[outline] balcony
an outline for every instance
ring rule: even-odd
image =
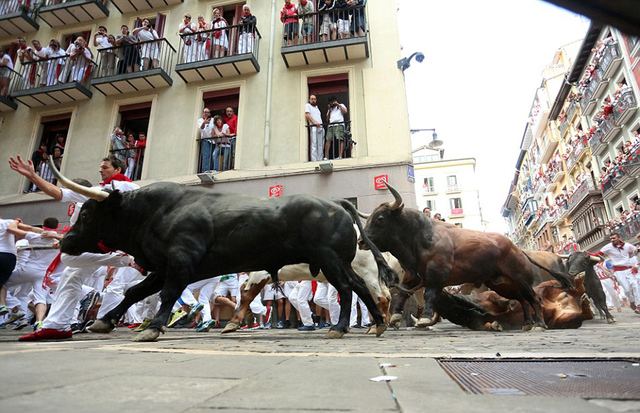
[[[111,2],[121,14],[146,10],[154,9],[162,7],[175,5],[178,4],[183,3],[184,0],[111,0]]]
[[[235,162],[236,140],[236,135],[226,137],[216,138],[199,139],[200,148],[199,152],[198,169],[198,173],[221,171],[234,169]]]
[[[628,175],[635,177],[640,173],[640,148],[632,148],[632,155],[629,159],[627,163],[622,166],[627,172]]]
[[[9,36],[15,37],[15,36],[30,32],[37,31],[40,27],[35,21],[32,11],[24,0],[4,0],[0,5],[0,37]]]
[[[439,194],[434,186],[430,186],[425,184],[424,186],[423,184],[423,196],[431,196]]]
[[[613,109],[613,113],[615,120],[618,125],[624,125],[627,120],[636,112],[637,108],[637,102],[633,92],[630,88],[620,94],[618,100],[615,104]]]
[[[578,106],[575,101],[572,101],[567,110],[567,118],[569,121],[569,122],[573,121],[573,119],[577,111]]]
[[[619,190],[623,190],[630,182],[635,181],[633,177],[626,172],[626,168],[622,167],[616,174],[616,176],[612,184],[614,189]]]
[[[631,216],[629,220],[625,222],[622,226],[616,228],[616,229],[623,241],[629,242],[633,244],[636,240],[636,236],[640,233],[640,216]]]
[[[592,151],[592,154],[596,155],[600,155],[606,151],[607,145],[603,142],[602,142],[601,138],[603,134],[600,128],[597,128],[589,139],[589,145]]]
[[[556,208],[551,211],[550,215],[552,222],[552,226],[556,227],[563,223],[564,221],[568,216],[568,211],[566,203],[563,203],[560,207]]]
[[[561,161],[559,167],[557,167],[552,176],[552,183],[556,183],[556,184],[563,179],[565,175],[565,171],[562,166],[562,165]]]
[[[308,23],[314,24],[306,44],[301,35],[296,45],[295,39],[291,39],[291,44],[284,38],[281,50],[282,57],[287,68],[291,67],[329,63],[336,63],[369,58],[368,29],[365,19],[365,6],[358,6],[350,9],[352,13],[352,20],[359,21],[361,29],[359,37],[343,37],[333,28],[329,28],[331,22],[346,18],[348,22],[348,16],[343,16],[348,10],[310,13],[300,18],[300,27],[304,25],[303,19]],[[291,16],[283,26],[283,34],[287,31],[289,20],[298,20],[297,16]],[[321,31],[328,33],[320,36]]]
[[[452,208],[450,212],[451,212],[449,218],[458,218],[464,216],[464,213],[463,208]]]
[[[610,114],[605,120],[601,122],[600,127],[602,134],[601,139],[603,143],[609,143],[618,133],[622,128],[617,124],[615,120],[615,116]]]
[[[258,53],[261,36],[257,28],[237,25],[222,29],[218,29],[201,32],[196,35],[192,34],[182,35],[178,52],[178,61],[175,70],[186,83],[208,80],[208,81],[248,74],[258,73],[260,69],[258,62]],[[214,43],[220,39],[227,39],[229,47],[224,56],[214,57]],[[211,38],[214,42],[208,42]]]
[[[14,83],[12,94],[13,98],[28,107],[35,107],[48,106],[90,99],[93,93],[89,90],[91,78],[95,71],[95,63],[81,58],[74,60],[69,56],[61,56],[23,64],[20,73],[22,81]]]
[[[586,148],[586,147],[581,145],[574,148],[574,149],[569,156],[566,161],[566,162],[567,169],[570,173],[577,164],[583,153],[585,152]]]
[[[621,64],[623,58],[620,53],[618,45],[614,43],[607,46],[600,60],[599,64],[602,69],[604,76],[608,78],[612,76]]]
[[[447,187],[447,194],[453,193],[457,193],[461,192],[460,188],[459,188],[458,184],[448,184]]]
[[[586,179],[579,185],[567,200],[567,208],[569,215],[573,215],[577,209],[577,208],[588,195],[598,193],[590,179]]]
[[[65,26],[83,22],[88,22],[108,17],[109,12],[106,4],[107,0],[45,0],[37,16],[51,27]]]
[[[569,128],[569,123],[568,116],[567,116],[563,118],[561,122],[560,121],[558,127],[560,134],[560,136],[563,137]]]
[[[616,195],[620,193],[620,190],[614,188],[613,184],[615,180],[615,178],[609,178],[602,183],[602,198],[608,200],[614,198]]]
[[[12,97],[12,93],[17,84],[22,83],[22,76],[18,73],[11,69],[6,68],[9,72],[9,81],[4,91],[0,86],[0,112],[4,112],[13,111],[17,109],[17,104]]]
[[[91,84],[105,96],[137,92],[171,86],[174,80],[170,77],[175,50],[165,38],[138,43],[137,45],[118,46],[99,50],[97,68],[96,72]],[[150,56],[147,58],[140,59],[145,56]]]
[[[547,164],[548,162],[555,151],[558,145],[558,138],[553,137],[546,139],[543,143],[544,146],[541,152],[541,163]]]
[[[600,98],[607,87],[610,81],[610,79],[606,76],[602,66],[601,65],[596,68],[595,75],[597,80],[594,81],[592,87],[593,88],[592,93],[592,99],[596,100]]]
[[[628,39],[628,44],[630,52],[630,56],[633,57],[640,57],[640,37],[634,36],[629,36]]]
[[[595,88],[591,86],[597,81],[595,74],[590,82],[586,87],[583,92],[583,94],[580,100],[580,106],[582,114],[586,116],[590,115],[593,110],[596,106],[596,102],[593,95]]]

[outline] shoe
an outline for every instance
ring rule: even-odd
[[[41,329],[29,335],[21,336],[17,341],[32,341],[55,340],[59,340],[72,338],[73,334],[72,334],[71,330],[64,330],[64,331],[52,329]]]
[[[137,332],[145,330],[151,323],[152,319],[150,318],[145,318],[141,324],[133,330],[133,331]]]
[[[71,331],[73,335],[78,334],[87,333],[86,326],[87,328],[87,323],[85,322],[81,322],[79,323],[75,323],[71,325]]]
[[[324,156],[323,161],[327,161],[328,159],[329,158],[325,157]]]
[[[127,329],[130,324],[126,322],[122,322],[120,323],[115,327],[118,328],[122,328],[127,327]]]
[[[285,320],[284,323],[283,328],[287,329],[292,327],[290,326],[292,326],[290,321],[289,320]]]
[[[188,313],[182,310],[177,310],[173,315],[170,321],[167,326],[168,327],[173,327],[180,321],[186,317],[188,317]]]
[[[7,306],[5,305],[1,306],[0,307],[0,316],[1,316],[5,315],[9,313],[9,310]]]
[[[265,329],[266,328],[264,324],[259,324],[259,327],[257,328],[261,329]]]
[[[358,324],[352,326],[349,328],[353,328],[360,329],[364,328],[364,327]]]
[[[197,315],[204,307],[204,305],[200,303],[198,303],[192,306],[188,316],[188,321],[191,322],[194,320]]]
[[[93,311],[96,305],[100,299],[100,295],[97,291],[92,291],[87,294],[80,302],[80,308],[78,316],[78,321],[83,322],[88,321],[87,319],[91,317]]]
[[[318,328],[318,329],[322,329],[327,327],[331,327],[331,324],[325,321],[325,322],[322,323]]]
[[[254,330],[258,329],[260,326],[260,324],[259,323],[255,323],[249,327],[249,329]]]
[[[202,323],[202,325],[201,326],[196,328],[195,331],[198,332],[207,332],[216,324],[216,320],[215,319],[211,319],[206,322]]]
[[[276,328],[280,329],[284,328],[284,324],[283,321],[278,321]]]
[[[18,321],[16,325],[11,329],[15,330],[21,330],[29,325],[29,323],[24,317],[19,320]]]
[[[129,329],[133,330],[141,325],[141,323],[133,323],[126,327]]]
[[[272,325],[271,322],[269,322],[264,325],[264,329],[271,329]]]
[[[38,330],[42,327],[42,321],[40,321],[35,323],[34,322],[33,328],[34,332]]]
[[[22,311],[18,310],[17,312],[13,312],[8,318],[5,322],[7,325],[12,323],[23,318],[25,315],[26,314]]]
[[[304,326],[298,327],[298,331],[312,331],[316,330],[316,327],[314,325],[308,326]]]

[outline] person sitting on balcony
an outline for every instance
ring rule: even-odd
[[[253,53],[255,37],[255,31],[257,23],[257,19],[251,12],[249,5],[243,5],[243,14],[238,23],[240,26],[240,32],[238,50],[238,54],[249,53]]]
[[[114,50],[111,48],[115,46],[115,38],[108,34],[108,29],[104,26],[99,26],[98,31],[94,34],[93,45],[99,49],[99,52],[101,61],[100,64],[101,69],[100,71],[102,77],[114,75],[115,71],[115,66],[116,60]]]
[[[302,17],[302,22],[301,33],[303,40],[303,44],[312,43],[313,41],[314,28],[313,19],[314,19],[313,14],[315,10],[313,2],[309,0],[300,0],[297,7],[298,11],[298,15]]]
[[[211,170],[211,162],[213,154],[215,142],[213,141],[212,136],[213,123],[210,110],[208,108],[204,108],[202,116],[197,121],[197,126],[200,132],[200,144],[201,162],[199,172],[205,172]]]
[[[225,19],[222,17],[221,12],[217,7],[213,11],[213,19],[211,27],[214,30],[213,35],[213,41],[214,45],[213,58],[224,57],[229,46],[229,43],[227,33],[227,29],[228,25]]]
[[[143,66],[143,70],[146,70],[150,68],[159,68],[160,43],[156,40],[159,40],[159,36],[151,24],[149,20],[145,18],[142,21],[142,26],[133,30],[133,35],[138,37],[139,41],[142,43],[141,52]]]
[[[283,32],[283,38],[287,46],[294,45],[298,43],[298,34],[299,30],[298,15],[298,10],[296,5],[290,2],[292,0],[284,0],[284,6],[281,12],[280,20],[284,23]]]
[[[200,61],[208,59],[210,55],[211,46],[208,32],[211,28],[209,24],[205,20],[203,14],[197,14],[197,29],[198,33],[196,37],[197,44],[196,59],[198,61]]]
[[[347,0],[335,0],[335,7],[337,11],[336,16],[336,22],[338,35],[339,39],[348,38],[350,37],[350,29],[349,12],[348,7]]]
[[[91,71],[93,55],[85,40],[81,37],[78,37],[69,47],[67,50],[71,64],[70,71],[71,80],[78,82],[83,82],[90,76]],[[63,78],[59,80],[63,82],[68,79]]]
[[[321,14],[322,21],[320,25],[320,31],[319,33],[321,41],[335,40],[337,36],[336,29],[335,20],[336,16],[334,12],[335,6],[335,0],[320,0],[324,3],[317,9]]]
[[[179,33],[184,44],[183,59],[183,63],[190,63],[196,61],[196,56],[198,52],[198,47],[197,36],[191,34],[195,34],[198,30],[197,25],[191,21],[191,17],[190,13],[185,13],[183,17],[183,22],[179,24]]]
[[[214,162],[214,169],[218,171],[223,171],[229,169],[229,152],[230,154],[229,126],[223,122],[222,117],[216,115],[213,119],[212,135],[215,140],[216,146],[213,154]],[[220,157],[222,157],[222,165],[220,165]]]
[[[320,110],[317,107],[317,99],[315,95],[311,95],[305,109],[305,118],[309,129],[310,141],[310,161],[317,161],[322,160],[324,144],[324,130],[322,126],[322,118]]]
[[[2,56],[0,59],[0,96],[6,97],[8,94],[11,75],[13,68],[13,63],[11,58],[9,54],[7,54],[7,50],[3,48],[2,52]]]
[[[364,5],[366,4],[366,0],[347,0],[347,3],[352,10],[350,12],[352,16],[351,19],[351,23],[350,32],[353,37],[365,37],[365,20]],[[360,5],[364,6],[361,8],[356,8]]]
[[[121,35],[117,36],[115,45],[121,47],[121,53],[122,57],[118,63],[118,74],[137,72],[140,70],[140,56],[138,48],[135,43],[138,43],[138,38],[130,33],[127,25],[121,25]]]

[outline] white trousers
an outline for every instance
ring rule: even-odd
[[[331,284],[318,282],[315,294],[313,299],[315,304],[329,311],[330,319],[331,324],[337,324],[339,318],[340,306],[337,299],[338,296],[337,291]],[[333,289],[333,294],[329,293]]]
[[[312,282],[308,280],[304,281],[300,281],[293,289],[288,297],[291,303],[300,314],[301,320],[304,326],[312,326],[314,325],[311,311],[309,305],[309,301],[312,297]]]
[[[325,141],[324,136],[324,130],[322,127],[318,127],[312,126],[310,129],[310,149],[311,161],[318,161],[323,159],[324,155],[324,145]]]
[[[630,270],[617,271],[613,272],[616,279],[624,291],[625,294],[630,301],[639,304],[640,294],[640,286],[637,279],[633,275]]]
[[[51,329],[64,330],[69,329],[74,320],[73,316],[75,307],[82,296],[82,286],[85,280],[89,278],[100,266],[109,266],[120,267],[129,266],[131,262],[131,258],[127,255],[117,254],[104,254],[84,253],[78,256],[71,256],[63,253],[61,258],[63,263],[67,266],[59,280],[57,287],[49,313],[43,322],[42,328]]]
[[[615,289],[615,285],[613,280],[609,278],[605,279],[601,279],[600,281],[606,296],[607,302],[607,306],[609,307],[622,308],[622,302],[618,294]]]
[[[117,269],[114,274],[113,279],[106,289],[98,315],[99,319],[103,317],[120,303],[124,298],[124,293],[133,286],[141,282],[145,278],[139,271],[132,267],[123,267]]]
[[[361,315],[361,325],[364,326],[370,323],[369,313],[367,307],[357,294],[353,291],[351,307],[350,323],[350,327],[357,326],[357,308],[358,304],[360,305]]]

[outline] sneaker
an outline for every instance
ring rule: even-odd
[[[264,329],[271,329],[272,325],[271,322],[269,322],[264,325]]]
[[[188,315],[188,321],[191,322],[194,320],[197,315],[204,307],[204,305],[200,303],[197,303],[191,307],[191,309]]]
[[[127,328],[132,330],[140,326],[142,324],[140,323],[134,323],[129,325],[128,324]]]
[[[42,326],[43,321],[39,321],[35,323],[34,322],[33,329],[35,331],[39,330]]]
[[[21,336],[17,341],[32,341],[55,340],[59,340],[72,338],[73,334],[72,334],[71,330],[64,330],[64,331],[52,329],[41,329],[29,335]]]
[[[180,321],[186,317],[188,317],[188,313],[182,310],[177,310],[173,315],[170,321],[167,326],[169,327],[173,327]]]
[[[254,330],[258,329],[260,326],[260,324],[259,323],[255,323],[249,327],[249,329]]]
[[[23,318],[25,315],[26,314],[22,311],[18,310],[17,312],[13,312],[5,322],[7,325],[12,323]]]
[[[141,324],[133,330],[133,331],[137,332],[145,330],[151,323],[152,319],[150,318],[145,318]]]
[[[87,328],[87,323],[85,322],[81,322],[79,323],[75,323],[71,325],[71,331],[74,336],[76,334],[87,333],[86,326]]]
[[[5,315],[9,313],[9,310],[7,306],[5,305],[1,306],[0,307],[0,316],[1,316]]]
[[[298,331],[312,331],[316,330],[316,327],[314,325],[306,326],[302,325],[304,326],[298,327]]]
[[[281,329],[285,328],[284,327],[283,321],[278,321],[277,326],[276,328]]]
[[[285,320],[284,323],[283,328],[287,329],[290,328],[291,328],[292,324],[291,326],[291,321],[287,320]]]
[[[100,295],[97,291],[92,291],[87,294],[80,302],[80,308],[78,316],[78,320],[81,322],[87,321],[88,318],[91,318],[92,312],[100,299]]]
[[[211,319],[206,322],[205,322],[199,327],[197,327],[195,331],[198,332],[207,332],[216,324],[216,320],[215,319]]]
[[[318,329],[322,329],[327,327],[331,327],[331,324],[325,321],[325,322],[322,323],[318,328]]]
[[[23,317],[19,320],[18,321],[16,325],[11,329],[15,330],[21,330],[29,325],[29,323],[27,319]]]

